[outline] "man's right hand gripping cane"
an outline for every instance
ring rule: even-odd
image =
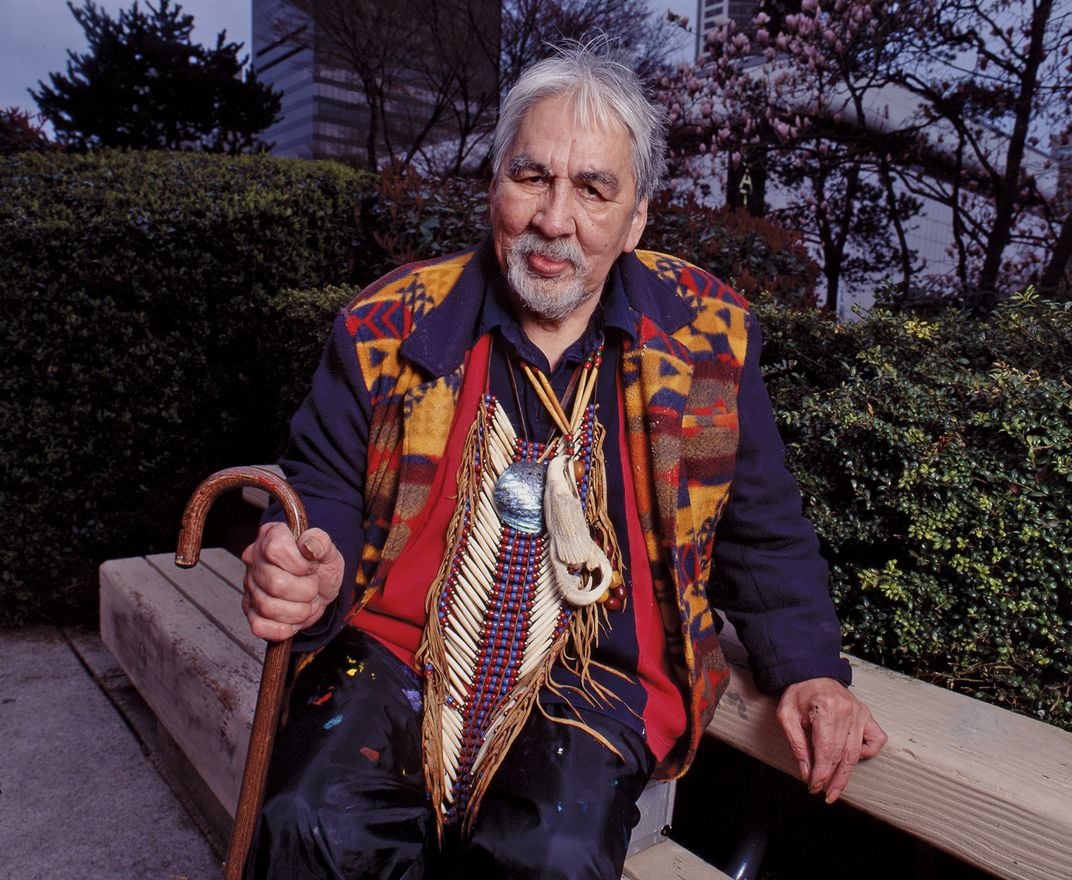
[[[309,627],[323,615],[325,609],[338,596],[343,576],[344,560],[326,532],[318,528],[309,529],[296,541],[284,523],[267,523],[262,525],[254,542],[247,547],[241,557],[246,566],[242,606],[254,635],[269,641],[282,641]]]

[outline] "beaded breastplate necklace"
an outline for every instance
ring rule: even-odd
[[[602,451],[605,430],[598,420],[595,393],[602,350],[601,344],[580,366],[571,413],[568,418],[545,375],[525,363],[521,367],[557,427],[546,444],[519,437],[496,397],[485,393],[469,431],[458,475],[458,499],[450,526],[445,557],[428,597],[428,618],[418,659],[426,678],[423,741],[426,778],[440,824],[461,822],[467,828],[495,771],[524,724],[542,688],[556,690],[551,667],[562,662],[576,674],[588,700],[606,702],[617,698],[590,677],[591,654],[608,611],[622,607],[621,555],[606,507],[606,479]],[[613,748],[579,719],[562,722],[578,725]]]

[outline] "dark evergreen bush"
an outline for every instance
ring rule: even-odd
[[[0,159],[0,418],[4,438],[0,446],[0,623],[46,618],[62,621],[95,605],[94,567],[105,558],[172,548],[182,501],[199,479],[222,465],[271,459],[278,451],[277,388],[264,380],[288,365],[307,375],[311,368],[288,349],[290,328],[266,320],[280,291],[289,286],[314,286],[346,279],[362,246],[355,210],[366,187],[365,178],[340,166],[256,157],[230,159],[191,153],[107,153],[85,156],[23,154]]]

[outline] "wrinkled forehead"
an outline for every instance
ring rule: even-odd
[[[633,142],[629,132],[618,116],[608,111],[599,102],[585,101],[582,95],[556,94],[533,102],[522,115],[513,141],[503,155],[499,173],[512,175],[526,169],[549,169],[550,157],[556,154],[571,156],[571,174],[603,171],[616,177],[619,186],[636,187],[637,179]]]

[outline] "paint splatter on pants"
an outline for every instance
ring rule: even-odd
[[[269,775],[266,801],[246,868],[246,880],[441,880],[530,880],[619,880],[630,834],[639,817],[635,804],[654,767],[654,759],[639,735],[614,720],[593,714],[584,718],[619,749],[624,761],[583,731],[551,721],[535,710],[487,790],[471,834],[464,840],[450,827],[442,849],[437,842],[433,810],[425,789],[421,764],[421,681],[374,639],[348,630],[320,654],[296,683],[288,723],[279,733]],[[563,717],[571,711],[551,704],[546,711]]]

